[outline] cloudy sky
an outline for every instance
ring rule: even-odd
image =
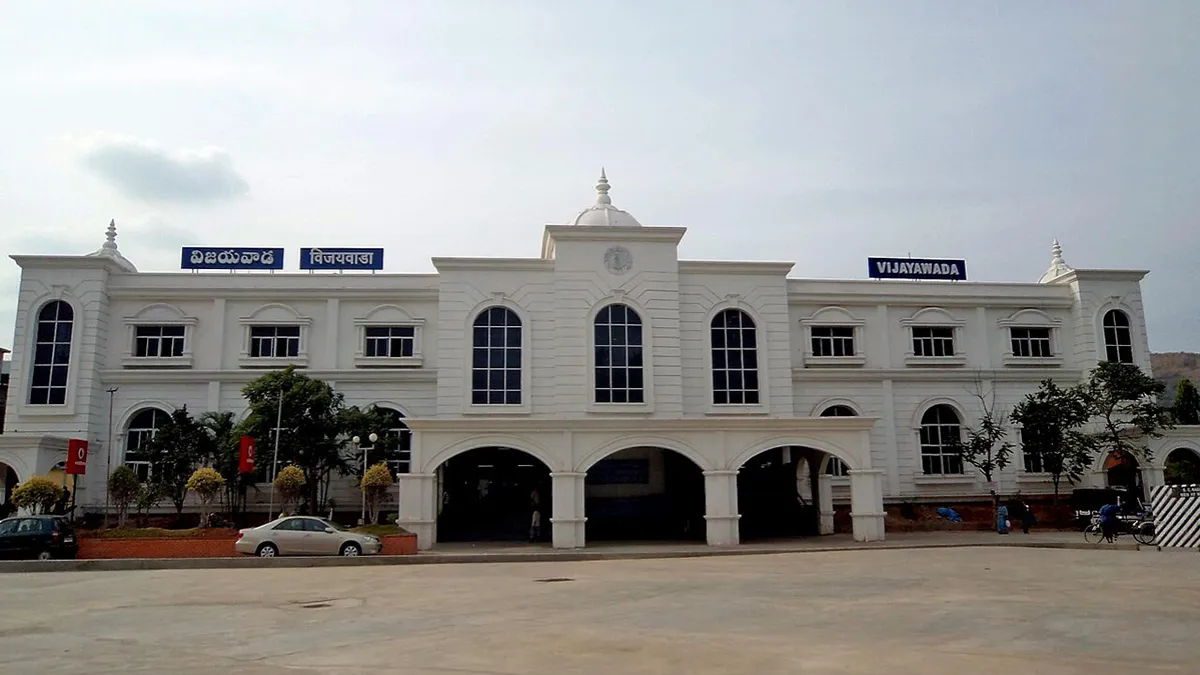
[[[565,221],[593,200],[599,167],[607,167],[614,201],[648,225],[688,226],[683,257],[795,260],[795,276],[862,278],[868,254],[963,257],[976,280],[1035,281],[1049,264],[1051,238],[1058,237],[1072,266],[1150,268],[1144,288],[1153,351],[1200,350],[1200,299],[1194,270],[1200,254],[1200,42],[1200,1],[976,2],[624,1],[152,2],[4,3],[0,15],[0,253],[85,253],[98,247],[109,219],[118,221],[120,249],[143,270],[178,270],[180,245],[287,246],[292,270],[298,246],[386,246],[388,272],[428,272],[430,256],[536,256],[544,223]],[[0,345],[10,346],[19,270],[6,256],[0,264]]]

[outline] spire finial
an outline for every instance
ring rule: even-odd
[[[1052,250],[1052,261],[1056,263],[1063,262],[1063,255],[1062,248],[1056,237],[1053,241]]]
[[[102,247],[103,249],[110,250],[117,250],[116,237],[117,233],[115,223],[115,219],[111,219],[106,232],[106,240]]]
[[[611,204],[611,199],[608,194],[610,188],[604,167],[602,167],[601,175],[596,188],[598,193],[597,204]]]

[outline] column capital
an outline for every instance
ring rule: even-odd
[[[881,469],[850,469],[846,472],[852,476],[856,474],[867,475],[883,475],[885,472]]]
[[[436,478],[436,473],[402,473],[398,475],[398,479],[429,479]]]
[[[586,472],[552,472],[549,474],[551,478],[579,478],[586,477]]]
[[[702,471],[703,476],[735,476],[739,474],[738,470],[711,470],[709,471]]]

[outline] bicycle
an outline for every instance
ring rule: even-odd
[[[1133,521],[1118,518],[1117,526],[1114,531],[1113,544],[1121,535],[1130,534],[1138,544],[1149,546],[1154,545],[1156,534],[1153,517],[1149,517],[1144,513],[1140,513]],[[1098,544],[1105,540],[1098,515],[1094,515],[1085,530],[1084,535],[1085,541],[1090,544]]]

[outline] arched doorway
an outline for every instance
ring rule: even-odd
[[[1125,490],[1131,499],[1144,500],[1145,498],[1139,461],[1131,454],[1121,449],[1108,454],[1104,463],[1107,487]]]
[[[599,461],[587,470],[585,481],[586,541],[619,540],[681,540],[704,541],[706,537],[704,477],[701,468],[689,458],[675,451],[657,447],[634,447],[618,451]]]
[[[437,494],[440,498],[437,508],[437,542],[486,541],[529,541],[531,537],[531,523],[535,500],[538,505],[541,524],[536,540],[550,541],[551,482],[548,467],[533,455],[517,449],[505,447],[480,447],[458,454],[444,462],[437,470]]]
[[[828,478],[821,473],[826,453],[812,448],[797,446],[781,446],[764,451],[747,460],[739,470],[737,478],[739,521],[739,535],[742,542],[783,537],[814,536],[820,533],[819,482]]]
[[[1175,449],[1168,454],[1164,463],[1164,483],[1169,484],[1176,484],[1191,485],[1200,484],[1200,454],[1187,447]]]
[[[13,490],[17,487],[19,480],[16,471],[6,464],[0,462],[0,513],[7,512]]]

